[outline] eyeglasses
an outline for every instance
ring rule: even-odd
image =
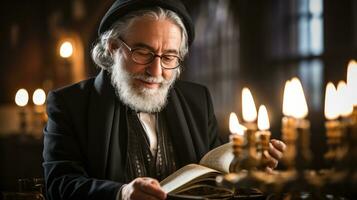
[[[136,48],[132,48],[127,45],[120,37],[119,39],[130,52],[131,59],[136,63],[139,64],[143,65],[151,63],[156,57],[159,57],[160,59],[161,66],[162,68],[170,70],[178,68],[182,63],[182,61],[180,57],[176,55],[170,54],[164,54],[160,55],[156,54],[150,50],[145,48],[139,48],[141,47]]]

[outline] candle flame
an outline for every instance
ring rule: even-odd
[[[270,124],[268,115],[266,107],[263,105],[262,104],[259,108],[258,115],[258,126],[259,130],[264,131],[264,130],[268,130],[270,128]]]
[[[292,113],[291,113],[293,117],[301,119],[306,117],[308,113],[308,109],[304,93],[302,85],[300,81],[297,77],[295,77],[291,79],[291,86],[290,84],[291,90],[291,95],[292,95],[290,99],[292,101],[291,105],[289,102],[289,106],[291,106],[290,110],[291,108]]]
[[[33,94],[32,99],[35,105],[43,105],[45,103],[46,99],[46,95],[43,89],[36,89],[34,93]]]
[[[60,56],[64,58],[68,58],[72,56],[73,52],[73,47],[72,43],[68,41],[65,41],[61,44],[60,49]]]
[[[347,85],[350,95],[351,93],[352,102],[354,106],[357,106],[357,70],[357,63],[355,60],[351,60],[348,65],[347,74]]]
[[[239,121],[237,116],[233,111],[231,114],[230,112],[229,123],[229,128],[231,133],[233,134],[244,135],[244,131],[247,129],[245,127],[239,124]]]
[[[326,87],[325,98],[325,104],[324,111],[326,119],[330,120],[334,120],[338,118],[339,114],[337,106],[338,105],[337,92],[335,87],[333,83],[329,82]]]
[[[245,87],[242,91],[242,114],[244,121],[249,122],[253,122],[256,120],[257,116],[257,112],[254,100],[252,95],[249,89]]]
[[[15,96],[15,102],[18,106],[22,107],[27,105],[29,99],[29,95],[27,91],[27,90],[22,88],[18,90]]]
[[[346,117],[352,114],[353,110],[353,103],[352,103],[349,91],[348,91],[346,83],[344,81],[340,81],[338,84],[337,89],[338,106],[339,110],[339,114],[344,117]]]
[[[292,112],[290,108],[292,108],[291,103],[291,83],[289,79],[288,81],[286,81],[284,89],[283,102],[283,106],[282,111],[283,109],[283,114],[286,116],[291,116],[291,112]]]

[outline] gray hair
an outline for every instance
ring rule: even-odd
[[[105,70],[111,71],[111,67],[114,63],[113,57],[109,51],[109,41],[113,40],[117,40],[120,36],[124,36],[128,31],[133,22],[138,19],[142,17],[149,17],[155,19],[155,20],[168,19],[170,20],[181,28],[181,38],[182,40],[179,53],[182,60],[188,52],[188,38],[186,29],[180,17],[174,12],[170,10],[164,9],[160,7],[154,7],[154,8],[136,11],[128,14],[118,21],[112,25],[111,29],[101,34],[94,46],[91,52],[92,58],[96,65]]]

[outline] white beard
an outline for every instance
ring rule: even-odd
[[[174,69],[172,78],[169,80],[164,79],[162,76],[158,77],[152,77],[146,73],[142,74],[132,74],[128,72],[124,69],[123,64],[122,57],[119,52],[115,53],[114,63],[111,70],[111,81],[116,91],[117,95],[121,101],[132,109],[138,112],[145,112],[150,113],[157,112],[161,111],[166,104],[167,100],[168,93],[171,87],[175,81],[178,75],[178,70]],[[147,82],[160,83],[159,88],[153,88],[139,87],[134,85],[134,79],[142,80]]]

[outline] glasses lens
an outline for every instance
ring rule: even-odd
[[[153,59],[154,58],[154,54],[150,51],[145,49],[137,49],[132,51],[132,59],[139,64],[146,64],[150,63]]]
[[[156,56],[154,53],[149,50],[145,49],[136,49],[132,51],[132,57],[133,61],[139,64],[147,64],[152,62]],[[166,54],[162,54],[164,55],[160,56],[161,60],[161,63],[162,67],[169,69],[172,69],[177,67],[180,66],[181,62],[179,57],[175,55]]]
[[[175,55],[162,55],[161,58],[161,63],[164,68],[168,68],[170,69],[178,67],[180,65],[180,61],[178,57]]]

